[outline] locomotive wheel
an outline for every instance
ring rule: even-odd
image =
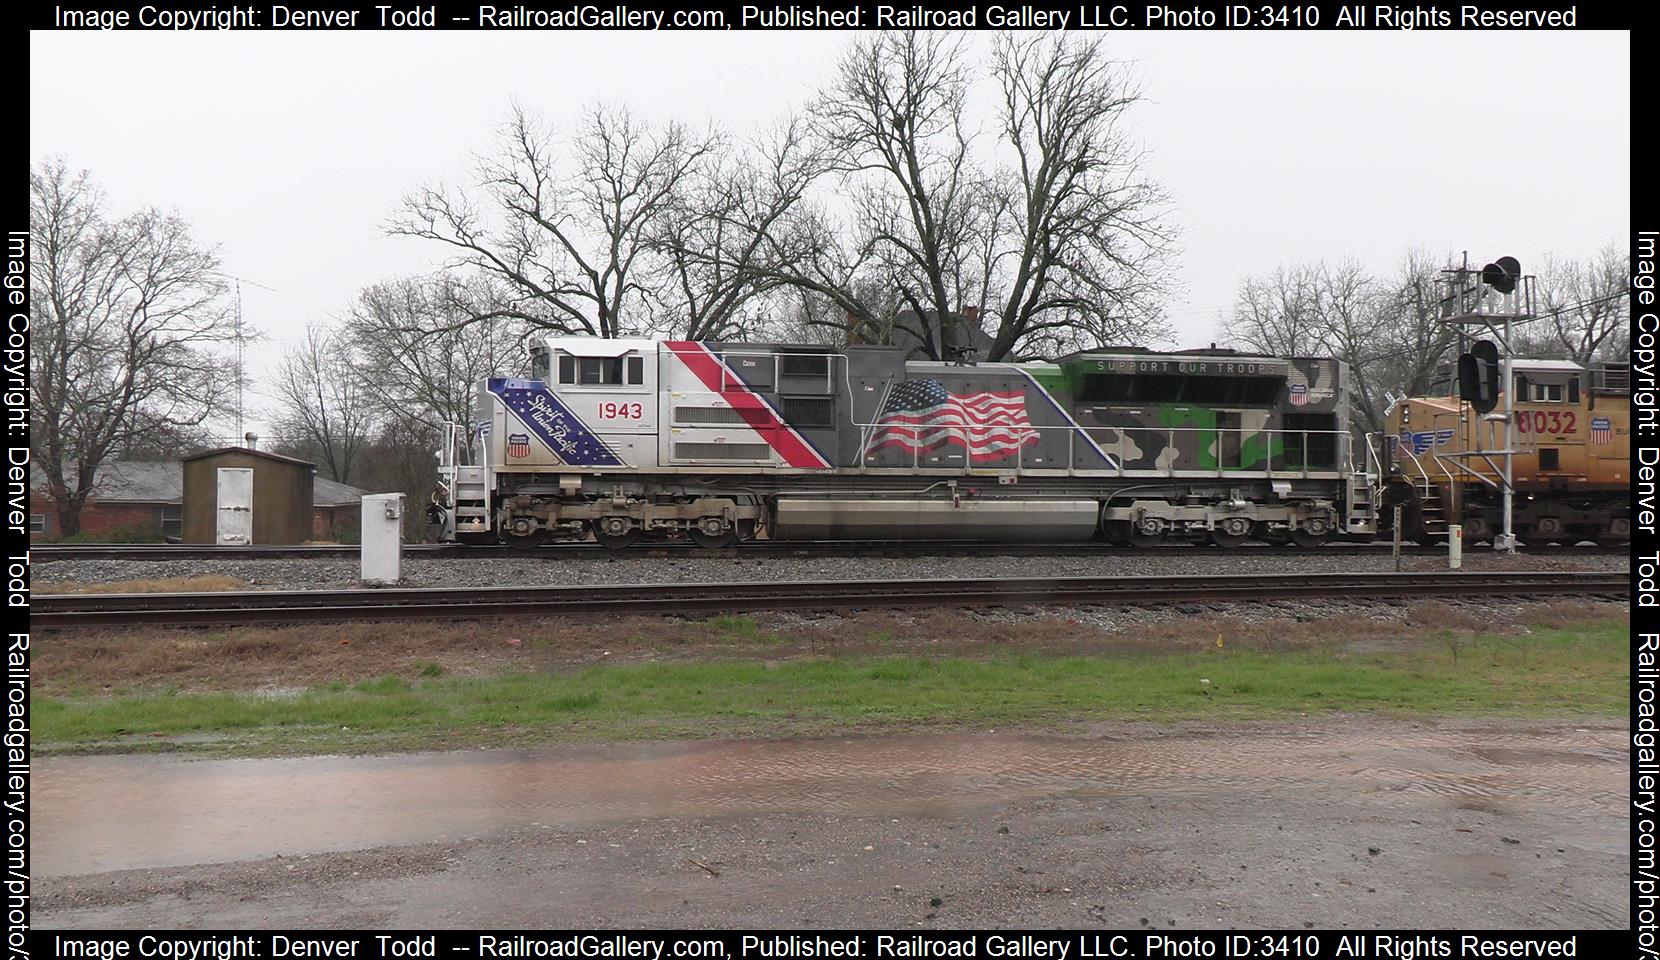
[[[641,531],[638,527],[634,527],[621,534],[613,534],[605,532],[596,527],[593,532],[597,543],[609,549],[622,549],[630,546],[639,540],[641,536]]]
[[[1138,548],[1146,548],[1156,546],[1164,540],[1167,532],[1166,528],[1161,524],[1156,524],[1150,528],[1143,524],[1132,524],[1127,524],[1128,530],[1126,542]]]
[[[1101,525],[1101,532],[1108,542],[1119,545],[1126,545],[1130,543],[1130,525],[1128,521],[1118,520],[1104,520]]]
[[[1302,548],[1318,548],[1328,543],[1331,538],[1331,533],[1313,533],[1300,529],[1291,531],[1290,540],[1296,546]]]
[[[1253,532],[1254,525],[1248,518],[1238,517],[1228,517],[1216,524],[1209,534],[1209,541],[1219,547],[1232,548],[1240,546],[1250,538]]]
[[[733,546],[739,540],[739,532],[736,526],[726,526],[720,517],[708,516],[701,519],[686,531],[692,541],[702,547],[710,549],[717,549]]]
[[[517,549],[533,549],[544,545],[548,540],[548,535],[546,531],[539,530],[529,534],[518,535],[510,534],[505,535],[503,539],[508,546]]]
[[[734,546],[739,538],[736,529],[729,529],[718,534],[711,534],[698,529],[694,528],[689,531],[689,536],[692,541],[701,547],[711,549],[719,549]]]

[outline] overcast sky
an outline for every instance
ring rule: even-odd
[[[653,119],[676,118],[747,133],[797,107],[828,79],[847,32],[735,32],[725,33],[382,33],[370,32],[32,33],[30,56],[30,151],[33,162],[54,154],[92,172],[118,213],[149,204],[179,210],[204,240],[219,244],[227,271],[241,278],[244,317],[271,337],[262,364],[309,323],[337,316],[368,283],[431,268],[442,253],[421,240],[384,237],[382,226],[404,192],[421,180],[455,178],[516,99],[558,122],[593,100],[625,101]],[[1112,56],[1136,61],[1149,98],[1134,117],[1134,132],[1151,150],[1150,171],[1172,194],[1182,230],[1181,291],[1168,307],[1181,347],[1209,342],[1242,277],[1301,259],[1353,256],[1383,272],[1411,245],[1487,259],[1511,253],[1529,269],[1545,253],[1579,258],[1627,237],[1630,199],[1629,33],[1348,33],[1121,32],[1108,39]]]

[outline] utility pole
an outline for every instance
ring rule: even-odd
[[[237,279],[235,289],[236,304],[235,309],[236,369],[236,427],[235,436],[240,437],[244,436],[244,386],[245,378],[243,320],[241,290],[241,280]]]

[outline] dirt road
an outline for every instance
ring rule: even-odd
[[[35,923],[42,927],[99,926],[851,926],[1392,926],[1625,927],[1624,727],[1607,721],[1401,721],[1325,716],[1221,731],[1196,725],[1109,724],[1052,735],[987,732],[823,740],[629,744],[393,756],[194,761],[152,757],[68,757],[44,761],[37,770]]]

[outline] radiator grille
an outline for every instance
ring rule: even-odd
[[[780,402],[784,419],[791,425],[800,428],[830,427],[834,425],[834,408],[835,402],[833,398],[781,397]]]
[[[763,443],[722,443],[700,442],[679,442],[674,444],[674,459],[679,460],[740,460],[751,461],[770,460],[772,456],[771,446]]]
[[[735,409],[728,407],[676,407],[674,412],[675,422],[691,424],[741,424],[745,422],[740,413]]]

